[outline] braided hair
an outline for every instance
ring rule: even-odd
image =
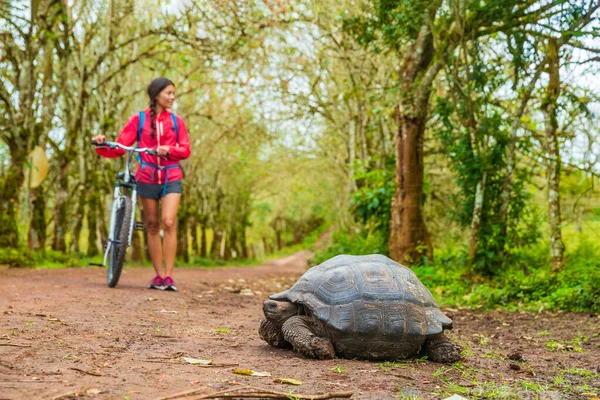
[[[172,81],[166,78],[160,77],[153,80],[150,84],[147,89],[147,93],[149,97],[150,118],[151,122],[151,137],[154,138],[156,130],[156,107],[157,103],[156,99],[161,92],[167,87],[171,85],[175,86]]]

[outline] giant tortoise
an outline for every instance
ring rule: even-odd
[[[422,354],[432,361],[446,363],[459,361],[461,348],[446,337],[442,331],[452,328],[452,321],[440,309],[427,289],[410,269],[382,255],[353,256],[340,255],[308,270],[290,289],[270,296],[262,305],[265,317],[260,326],[259,333],[261,338],[271,345],[280,348],[290,348],[310,358],[327,359],[336,357],[387,360],[395,360]]]

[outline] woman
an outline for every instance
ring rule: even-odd
[[[169,112],[175,99],[175,85],[167,78],[156,78],[148,85],[149,107],[145,111],[135,115],[129,120],[117,138],[117,142],[130,147],[138,140],[138,128],[141,120],[142,126],[138,147],[157,148],[157,153],[160,157],[146,154],[142,154],[136,173],[138,195],[141,199],[147,235],[147,245],[156,276],[150,283],[149,288],[164,290],[177,290],[172,277],[177,245],[176,227],[175,226],[182,188],[183,175],[178,162],[190,156],[190,145],[188,131],[182,118]],[[122,156],[125,152],[121,149],[97,148],[96,151],[99,155],[110,158]],[[99,135],[91,139],[102,144],[107,138],[103,135]],[[164,235],[162,243],[160,233],[161,221]],[[162,207],[159,220],[159,199]]]

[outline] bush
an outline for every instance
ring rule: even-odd
[[[76,267],[82,265],[82,254],[76,253],[63,253],[58,251],[50,250],[43,252],[38,251],[34,253],[34,257],[36,265],[45,266],[55,266]]]
[[[387,242],[387,237],[380,232],[376,231],[368,231],[363,230],[353,235],[345,233],[334,233],[332,236],[332,244],[327,248],[316,252],[313,258],[309,262],[310,265],[317,265],[335,256],[342,254],[356,255],[379,254],[388,255]]]
[[[495,277],[489,278],[478,276],[474,278],[466,278],[466,249],[454,249],[438,252],[433,263],[411,267],[418,277],[430,290],[440,305],[489,309],[501,308],[512,311],[542,311],[600,312],[600,247],[583,239],[572,252],[567,254],[565,264],[559,272],[553,273],[550,262],[548,246],[539,244],[517,250],[507,254],[504,264],[495,271]],[[340,254],[351,254],[356,255],[377,253],[387,254],[386,238],[376,232],[363,232],[353,235],[338,233],[332,236],[332,243],[330,247],[316,253],[310,264],[314,265]]]
[[[509,261],[493,280],[476,280],[470,281],[464,278],[464,259],[459,252],[446,257],[437,257],[435,265],[413,268],[424,284],[429,287],[441,305],[466,306],[478,308],[492,309],[500,307],[509,310],[548,311],[600,312],[600,248],[584,241],[569,255],[562,270],[557,273],[553,273],[548,255],[549,251],[547,246],[535,246],[528,250],[512,254]]]
[[[34,265],[34,260],[31,254],[28,250],[23,249],[9,248],[0,248],[0,265],[8,265],[11,267],[29,267]]]

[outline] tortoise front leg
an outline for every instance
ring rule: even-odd
[[[280,328],[276,325],[267,319],[263,319],[260,326],[259,330],[259,334],[260,338],[264,340],[272,346],[284,349],[291,347],[291,344],[284,339],[283,334]]]
[[[335,353],[333,345],[329,339],[317,336],[312,326],[310,318],[306,316],[295,316],[290,318],[283,324],[282,329],[283,335],[286,341],[292,344],[294,350],[307,357],[319,359],[331,359],[335,357]]]

